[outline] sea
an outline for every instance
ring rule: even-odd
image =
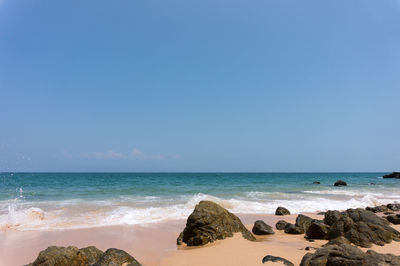
[[[340,210],[400,202],[400,180],[381,178],[385,173],[0,173],[0,230],[52,230],[95,227],[113,225],[149,225],[154,223],[185,219],[193,210],[196,204],[202,200],[212,200],[236,214],[273,214],[278,206],[284,206],[294,213],[325,211],[330,209]],[[349,185],[344,187],[333,187],[334,182],[339,179],[344,180]],[[312,184],[317,180],[321,184]]]

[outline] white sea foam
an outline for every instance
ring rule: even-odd
[[[121,225],[125,224],[132,225],[138,224],[143,225],[159,222],[181,219],[186,219],[197,203],[203,200],[210,200],[215,202],[234,213],[249,214],[261,213],[265,214],[274,213],[277,206],[284,206],[294,213],[325,211],[331,209],[340,210],[384,204],[400,200],[400,196],[393,192],[385,193],[367,191],[335,190],[323,190],[319,191],[305,191],[301,193],[266,192],[248,192],[225,198],[199,193],[190,197],[184,196],[173,199],[165,199],[157,197],[119,197],[115,199],[99,201],[72,200],[52,202],[28,202],[20,200],[4,201],[0,202],[2,210],[0,217],[0,229],[35,230],[50,229],[80,228],[113,225]]]

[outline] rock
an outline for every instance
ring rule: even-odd
[[[40,252],[36,260],[27,266],[119,266],[123,265],[130,266],[141,266],[141,264],[135,260],[132,256],[125,252],[126,251],[110,248],[105,253],[93,246],[80,249],[74,246],[64,247],[51,246]]]
[[[276,224],[275,226],[277,230],[284,230],[286,225],[289,223],[283,220],[279,220]]]
[[[314,266],[331,265],[356,266],[361,265],[365,266],[388,265],[400,265],[400,257],[395,256],[390,254],[380,254],[373,251],[369,250],[365,253],[357,247],[351,245],[345,244],[338,245],[330,245],[317,249],[314,254],[308,253],[303,256],[300,266]]]
[[[383,213],[385,214],[383,215],[389,215],[394,214],[394,212],[388,211]]]
[[[393,178],[400,179],[400,172],[392,172],[392,173],[384,175],[383,178]]]
[[[379,205],[381,206],[371,207],[366,207],[366,209],[367,211],[371,211],[375,213],[388,211],[389,210],[388,207],[384,205]]]
[[[396,215],[390,215],[385,218],[391,223],[396,225],[399,224],[400,224],[400,215],[398,214]]]
[[[270,255],[265,256],[262,260],[262,263],[269,262],[269,261],[274,262],[282,262],[284,265],[289,266],[293,266],[295,265],[291,262],[283,258]]]
[[[311,246],[307,246],[305,249],[305,250],[310,251],[310,250],[314,250],[317,249]]]
[[[241,232],[243,237],[248,240],[254,241],[255,237],[247,230],[238,217],[228,211],[216,203],[209,201],[202,201],[198,204],[197,204],[194,210],[187,220],[186,226],[178,238],[176,243],[185,243],[189,246],[197,246],[204,245],[208,243],[223,239],[227,237],[232,237],[234,233]]]
[[[308,228],[313,220],[313,219],[307,216],[300,214],[299,214],[296,219],[296,226],[301,227],[305,233],[308,229]]]
[[[325,215],[327,213],[325,212],[318,212],[317,215]]]
[[[80,251],[87,259],[89,265],[91,265],[97,262],[103,254],[103,251],[100,250],[93,246],[91,246],[84,248],[80,249]]]
[[[313,220],[309,226],[306,232],[306,237],[309,239],[328,239],[329,227],[320,221],[314,220]]]
[[[320,182],[318,181],[314,181],[313,184],[320,184]]]
[[[337,180],[334,184],[334,186],[347,186],[347,183],[345,181],[341,180]]]
[[[257,220],[254,225],[252,229],[253,234],[258,235],[267,235],[274,234],[274,232],[271,226],[267,225],[264,221],[260,220]]]
[[[111,248],[104,252],[103,254],[100,258],[93,266],[119,266],[123,265],[132,266],[141,266],[141,264],[137,261],[130,255],[124,251],[119,249]]]
[[[377,185],[375,183],[371,182],[371,183],[368,184],[372,185]]]
[[[49,247],[39,253],[39,254],[35,261],[28,265],[35,266],[46,266],[55,265],[60,266],[81,265],[88,265],[88,260],[86,256],[82,253],[81,253],[77,247],[71,246],[67,247],[49,246]]]
[[[353,244],[363,247],[370,247],[371,244],[382,245],[389,243],[393,240],[400,241],[400,233],[394,229],[390,227],[388,222],[384,219],[369,211],[362,209],[349,209],[343,212],[333,211],[329,211],[325,214],[324,223],[330,226],[328,235],[328,239],[334,239],[338,237],[343,236],[349,240]]]
[[[299,227],[293,224],[287,223],[287,224],[284,229],[284,232],[288,234],[304,234],[304,229],[301,227]]]
[[[275,215],[283,216],[284,215],[290,215],[290,211],[287,209],[283,207],[278,207],[276,210]]]
[[[329,240],[328,243],[324,244],[323,246],[333,245],[350,244],[352,243],[346,238],[342,236],[339,236],[339,237]]]
[[[387,204],[387,206],[390,210],[395,211],[399,211],[400,209],[400,204],[398,203],[393,203],[391,204]]]

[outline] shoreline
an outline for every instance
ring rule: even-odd
[[[275,223],[279,220],[284,220],[292,223],[296,220],[297,214],[278,216],[270,214],[236,214],[242,221],[245,226],[250,230],[256,220],[263,220],[274,228],[275,234],[267,236],[256,236],[257,240],[254,242],[246,240],[239,234],[201,247],[176,246],[176,239],[185,226],[186,219],[142,225],[129,225],[109,226],[79,229],[24,231],[8,230],[0,232],[0,265],[14,266],[27,264],[34,261],[40,251],[52,245],[61,246],[76,246],[80,248],[88,246],[95,246],[104,251],[111,247],[122,249],[126,251],[144,265],[189,265],[263,265],[261,261],[264,256],[271,255],[282,257],[298,265],[304,255],[308,252],[315,252],[304,250],[309,246],[317,249],[327,242],[326,240],[316,240],[310,243],[304,239],[304,235],[290,235],[275,229]],[[370,248],[363,248],[364,251],[371,249],[381,253],[391,253],[395,255],[400,255],[400,242],[393,242],[384,246],[374,246]],[[320,219],[324,216],[314,213],[302,213],[313,218]],[[400,225],[390,225],[397,230],[400,230]]]

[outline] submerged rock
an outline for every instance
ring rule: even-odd
[[[232,237],[234,233],[241,232],[243,237],[248,240],[254,241],[255,237],[248,231],[237,216],[231,213],[216,203],[209,201],[202,201],[198,204],[197,204],[194,210],[187,220],[186,226],[178,238],[176,243],[185,243],[189,246],[197,246],[204,245],[208,243],[223,239],[227,237]]]
[[[388,265],[400,265],[400,257],[389,254],[380,254],[373,251],[369,250],[365,253],[357,247],[351,245],[345,244],[338,245],[328,245],[324,247],[317,249],[314,254],[308,253],[303,256],[300,266],[314,266],[333,265],[356,266],[361,265],[365,266]]]
[[[262,260],[262,263],[269,262],[269,261],[274,262],[282,262],[284,265],[289,266],[294,266],[294,264],[286,259],[280,257],[269,255],[265,256]]]
[[[273,234],[275,233],[272,228],[271,226],[267,225],[264,221],[260,220],[257,220],[254,225],[252,229],[253,234],[258,235],[268,235]]]
[[[277,230],[284,230],[286,225],[289,223],[283,220],[279,220],[276,224],[275,226]]]
[[[400,172],[392,172],[392,173],[384,175],[383,178],[393,178],[400,179]]]
[[[400,241],[400,233],[394,229],[390,227],[388,221],[378,216],[372,212],[361,209],[349,209],[343,212],[335,211],[329,211],[325,214],[324,223],[330,226],[328,239],[334,239],[338,237],[343,236],[349,240],[353,244],[363,247],[370,247],[371,244],[382,245],[389,243],[393,240]]]
[[[314,181],[313,184],[320,184],[320,182],[318,181]]]
[[[345,181],[341,180],[337,180],[334,184],[334,186],[347,186],[347,183]]]
[[[64,247],[51,246],[40,252],[36,260],[32,263],[28,264],[28,266],[120,266],[124,265],[129,266],[140,266],[141,264],[125,251],[111,248],[104,252],[93,246],[80,249],[74,246]]]
[[[283,216],[284,215],[290,215],[290,211],[287,209],[283,207],[278,207],[275,212],[275,215]]]

